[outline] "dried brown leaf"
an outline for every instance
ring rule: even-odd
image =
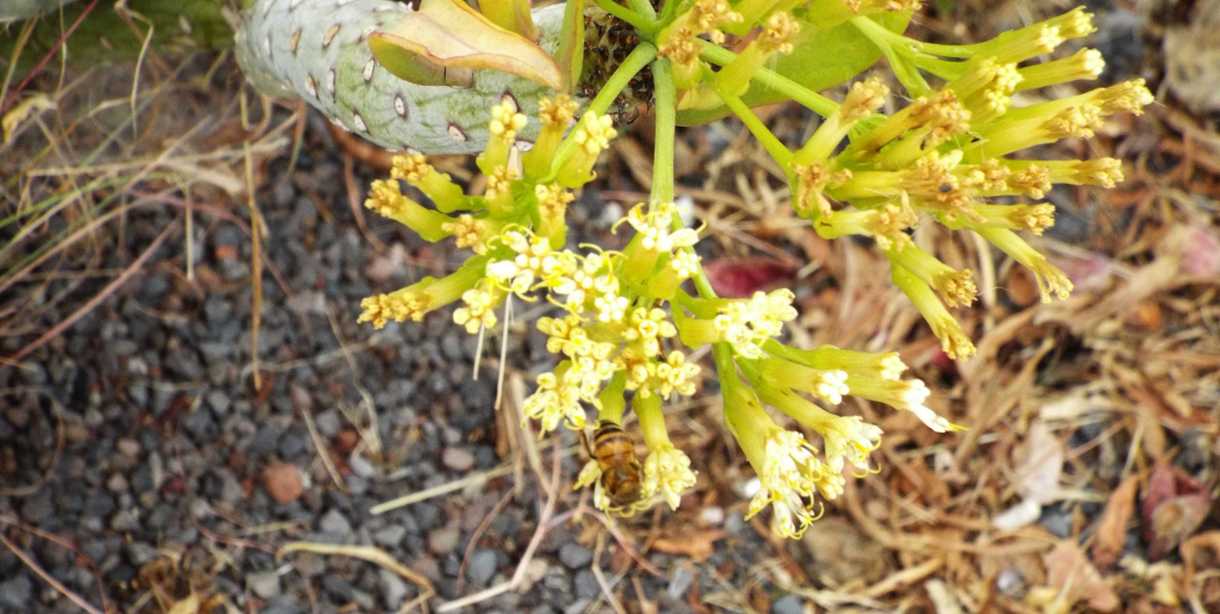
[[[687,556],[697,562],[706,561],[714,551],[714,543],[728,535],[722,530],[702,530],[696,531],[682,532],[658,538],[650,544],[652,549],[666,554]]]
[[[1102,568],[1108,567],[1116,561],[1124,546],[1127,526],[1134,512],[1135,497],[1139,481],[1139,475],[1133,475],[1126,478],[1111,494],[1097,527],[1096,540],[1092,549],[1093,563]]]
[[[470,85],[473,81],[472,70],[490,69],[507,72],[555,89],[563,87],[563,79],[556,61],[538,45],[527,38],[498,26],[463,2],[452,0],[423,0],[418,11],[403,14],[402,18],[388,24],[368,37],[369,48],[387,70],[402,79],[424,85]]]
[[[1210,496],[1199,482],[1164,460],[1153,468],[1141,504],[1145,540],[1149,543],[1149,557],[1153,560],[1163,558],[1187,538],[1199,527],[1210,511]]]
[[[715,259],[705,264],[705,270],[714,289],[721,296],[733,298],[749,297],[756,291],[770,289],[781,283],[790,281],[797,271],[793,265],[771,258],[757,257],[741,259]]]
[[[1070,540],[1063,540],[1043,558],[1047,570],[1047,576],[1051,586],[1066,596],[1068,603],[1086,601],[1089,607],[1095,610],[1107,612],[1116,610],[1120,604],[1119,600],[1113,589],[1107,584],[1076,543]]]
[[[1043,421],[1039,421],[1032,424],[1027,435],[1024,458],[1016,469],[1015,486],[1024,497],[1034,500],[1041,504],[1049,503],[1058,497],[1060,479],[1066,457],[1066,452],[1063,444]]]

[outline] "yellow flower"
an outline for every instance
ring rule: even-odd
[[[525,299],[529,299],[529,293],[540,284],[559,283],[568,271],[569,264],[567,259],[553,251],[548,241],[524,229],[509,229],[500,234],[500,243],[516,254],[512,258],[492,261],[487,264],[486,275],[502,287]]]
[[[523,402],[522,411],[524,418],[538,420],[543,434],[552,431],[562,422],[567,428],[575,430],[583,429],[586,425],[587,417],[580,400],[579,391],[569,386],[567,381],[560,378],[553,372],[539,374],[537,381],[537,389]]]
[[[469,214],[461,214],[455,220],[442,224],[442,229],[453,236],[457,247],[461,248],[470,249],[476,254],[486,254],[488,236],[491,231],[487,221],[475,218]]]
[[[464,305],[455,310],[453,316],[454,323],[464,327],[469,334],[477,334],[480,328],[490,328],[495,326],[497,319],[494,310],[499,303],[501,297],[494,293],[483,289],[474,288],[463,293],[462,298]]]
[[[677,207],[673,202],[653,202],[645,208],[645,203],[637,203],[619,223],[628,223],[640,236],[641,246],[648,251],[663,253],[670,253],[679,248],[693,247],[698,241],[698,233],[694,229],[684,228],[673,230],[672,226]]]
[[[737,353],[746,358],[760,358],[764,355],[760,346],[768,340],[780,334],[784,323],[795,319],[798,314],[792,305],[795,295],[789,289],[780,289],[767,293],[760,291],[755,292],[750,299],[730,301],[713,320],[716,329],[721,335],[723,339],[732,345]]]
[[[669,320],[665,311],[659,308],[646,308],[640,307],[632,310],[628,322],[628,326],[623,333],[624,339],[629,342],[638,342],[646,357],[657,356],[661,350],[660,343],[661,339],[674,337],[677,333],[675,326]]]
[[[841,474],[834,472],[817,458],[816,451],[800,433],[776,428],[766,439],[763,466],[759,474],[761,488],[751,499],[746,519],[750,518],[770,506],[772,510],[772,530],[781,537],[797,539],[802,536],[804,532],[821,513],[821,506],[815,498],[820,493],[825,499],[834,499],[843,492],[845,481]]]
[[[679,280],[684,280],[693,276],[701,270],[701,258],[692,250],[687,249],[676,251],[672,256],[669,263]]]
[[[510,142],[514,140],[517,133],[526,126],[527,119],[524,114],[517,112],[517,108],[510,98],[506,97],[492,108],[489,126],[489,132],[493,137]]]
[[[642,488],[643,498],[650,500],[654,497],[661,497],[672,510],[677,510],[683,494],[696,484],[696,473],[690,469],[690,458],[667,441],[666,443],[650,450],[643,464],[643,477]]]
[[[817,430],[823,441],[827,463],[833,471],[840,472],[849,464],[862,472],[868,472],[872,470],[869,460],[870,453],[879,447],[883,432],[880,427],[863,421],[859,416],[834,416],[832,420],[827,421],[823,428]]]
[[[683,396],[690,396],[694,394],[700,369],[698,363],[687,362],[685,354],[675,349],[669,354],[664,362],[653,362],[647,390],[667,400],[674,391]]]
[[[611,264],[613,252],[594,252],[581,257],[579,266],[573,267],[571,275],[560,277],[551,287],[551,292],[565,297],[564,307],[572,313],[582,314],[588,304],[602,297],[618,297],[621,284],[613,274]]]

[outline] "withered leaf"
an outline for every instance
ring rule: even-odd
[[[369,47],[376,58],[390,72],[402,79],[422,85],[470,85],[474,70],[489,69],[507,72],[558,90],[563,82],[559,66],[540,46],[527,38],[498,26],[463,2],[455,0],[423,0],[418,11],[406,13],[369,36]]]
[[[1149,558],[1153,560],[1163,558],[1187,538],[1199,527],[1210,511],[1210,496],[1199,482],[1166,461],[1161,461],[1152,470],[1141,504],[1143,535],[1149,546]]]
[[[1097,528],[1096,539],[1092,549],[1093,562],[1100,567],[1108,567],[1116,561],[1123,548],[1127,525],[1133,515],[1135,499],[1139,481],[1139,475],[1133,475],[1126,478],[1111,494]]]
[[[1063,540],[1052,551],[1044,556],[1048,581],[1052,587],[1059,591],[1067,590],[1068,601],[1072,603],[1083,600],[1094,610],[1106,612],[1113,611],[1119,607],[1120,602],[1113,589],[1108,585],[1075,542],[1070,540]]]
[[[751,296],[755,291],[769,289],[780,283],[789,281],[796,272],[796,266],[772,258],[757,257],[738,259],[717,259],[706,263],[704,268],[714,289],[718,295],[728,298],[743,298]]]

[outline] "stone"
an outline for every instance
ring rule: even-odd
[[[246,583],[249,590],[262,599],[269,600],[278,596],[281,592],[281,584],[279,575],[274,570],[249,574],[246,576]]]
[[[4,606],[4,610],[21,611],[29,611],[33,594],[33,583],[25,574],[21,574],[0,583],[0,606]]]
[[[462,472],[470,470],[475,464],[475,457],[470,451],[464,448],[454,447],[446,447],[442,453],[442,463],[448,468],[453,470]]]
[[[485,549],[479,549],[471,557],[467,571],[468,578],[474,585],[484,585],[489,582],[496,572],[497,566],[497,559],[495,550]]]
[[[396,574],[387,570],[383,569],[379,571],[379,582],[382,593],[383,602],[388,611],[397,611],[400,607],[408,594],[408,585]]]
[[[121,438],[116,443],[116,450],[123,455],[132,458],[138,457],[140,450],[140,445],[136,440],[128,438]]]
[[[212,390],[206,394],[207,403],[215,413],[222,415],[226,414],[231,406],[232,402],[230,397],[223,390]]]
[[[574,580],[574,584],[575,592],[578,597],[590,599],[595,598],[601,594],[601,588],[597,581],[596,577],[591,570],[587,569],[578,572]]]
[[[108,478],[106,485],[109,490],[115,493],[121,493],[127,491],[129,486],[128,482],[125,476],[121,473],[116,472]]]
[[[447,554],[455,549],[460,536],[459,530],[455,527],[447,526],[429,532],[428,537],[428,546],[430,551],[438,555],[443,555]]]
[[[335,535],[349,535],[352,531],[352,527],[349,520],[339,510],[331,508],[320,520],[319,527],[322,532]]]
[[[690,587],[695,577],[688,566],[680,565],[673,570],[670,580],[666,590],[670,597],[677,600],[682,598]]]
[[[786,595],[773,602],[771,610],[772,614],[803,614],[804,610],[804,605],[800,597],[793,595]]]
[[[569,542],[561,547],[559,554],[560,561],[569,569],[575,569],[588,566],[593,557],[593,553],[587,548],[576,543]]]
[[[304,488],[301,472],[295,465],[277,462],[270,464],[263,470],[262,477],[264,487],[273,500],[280,504],[288,504],[298,499],[303,492]]]
[[[399,545],[406,533],[406,529],[400,525],[392,525],[381,529],[373,534],[373,539],[377,544],[388,548],[392,548]]]

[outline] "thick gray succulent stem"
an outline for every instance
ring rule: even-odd
[[[367,35],[392,21],[398,23],[414,15],[408,5],[385,0],[257,0],[243,15],[244,22],[236,34],[237,57],[248,79],[267,95],[300,97],[347,130],[387,148],[397,150],[409,149],[428,154],[469,153],[480,151],[486,144],[490,107],[503,96],[511,96],[526,115],[535,115],[539,99],[554,92],[539,84],[503,72],[488,70],[476,71],[473,87],[427,86],[406,82],[389,73],[373,56],[367,44]],[[534,19],[542,33],[541,46],[551,54],[556,50],[563,17],[563,4],[536,9]],[[538,129],[534,121],[519,137],[530,141]]]
[[[51,11],[76,0],[0,0],[0,24],[37,16]]]

